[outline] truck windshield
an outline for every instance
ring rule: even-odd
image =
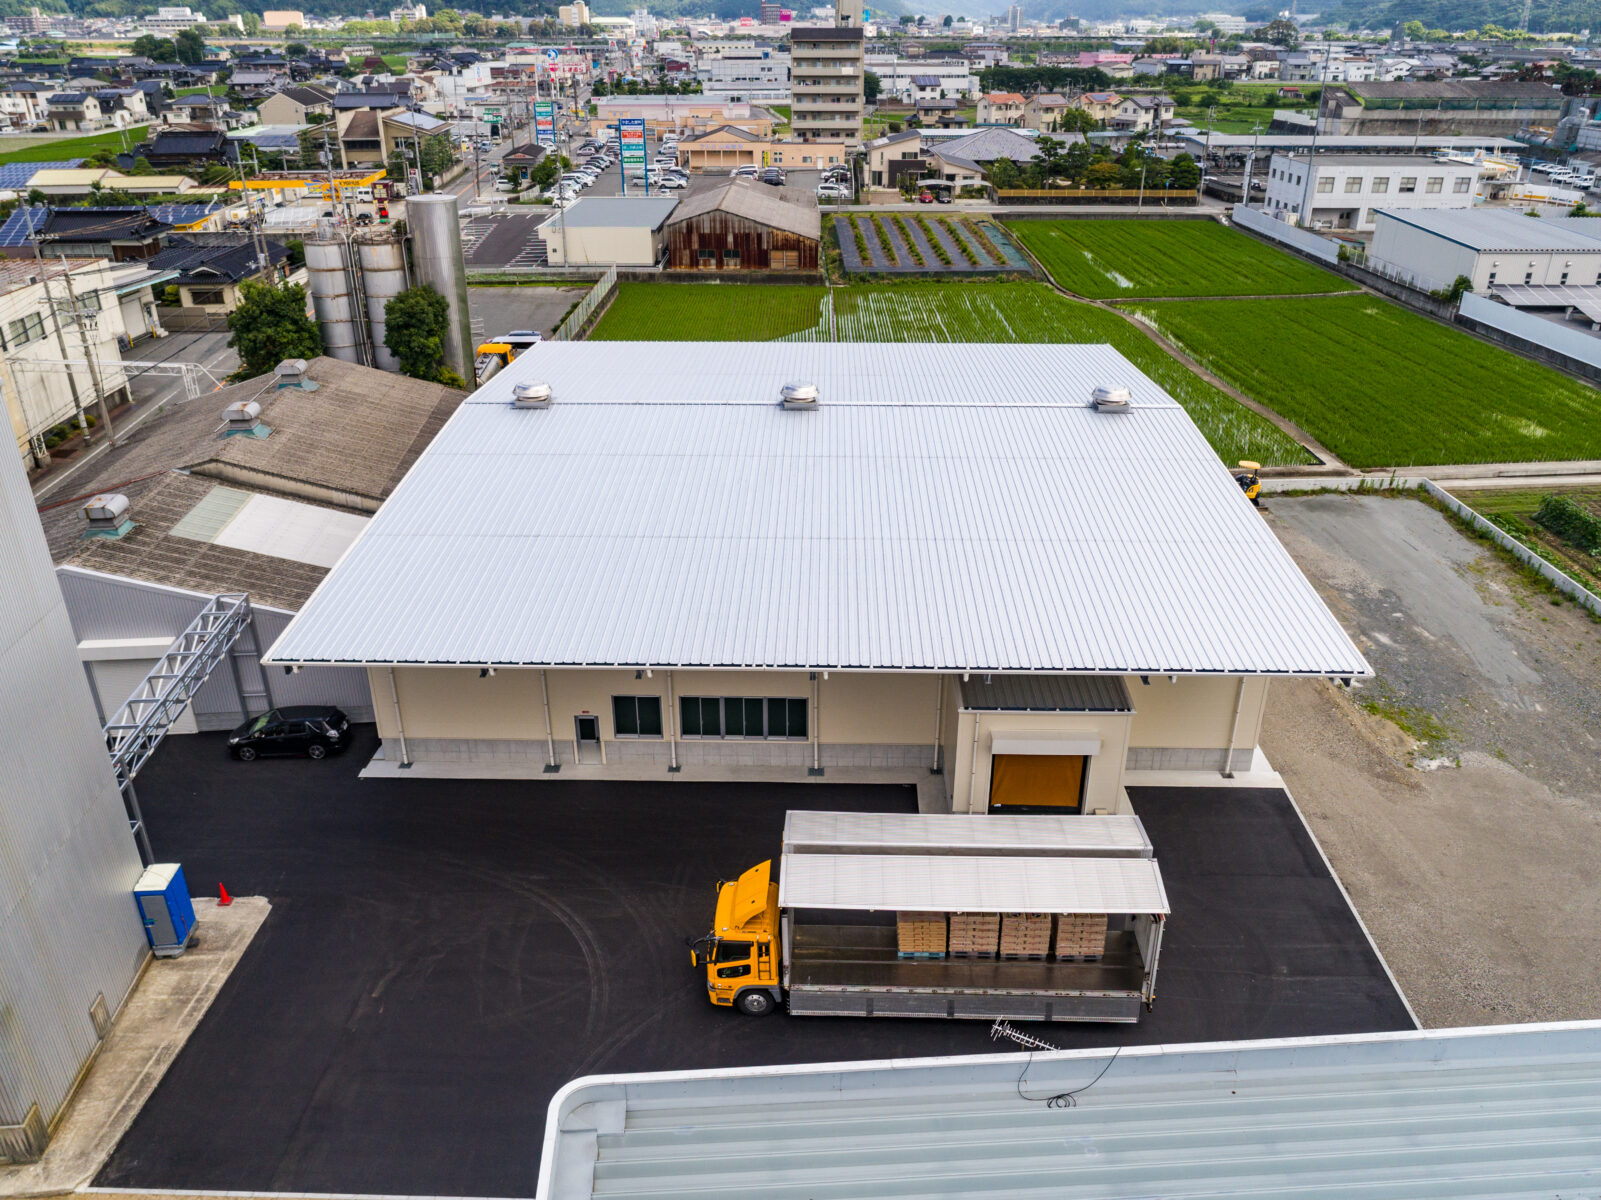
[[[720,963],[747,961],[750,957],[753,947],[753,943],[746,941],[739,941],[721,940],[716,947],[714,961]]]

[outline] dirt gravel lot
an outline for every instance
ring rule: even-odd
[[[1368,657],[1377,677],[1349,691],[1321,680],[1277,683],[1263,733],[1263,747],[1298,801],[1424,1025],[1435,1026],[1601,1017],[1601,625],[1570,603],[1560,604],[1430,506],[1414,499],[1327,494],[1270,500],[1265,516]]]

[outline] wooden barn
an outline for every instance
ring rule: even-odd
[[[802,190],[768,185],[737,177],[720,186],[684,198],[665,227],[668,269],[723,271],[749,270],[814,272],[819,269],[820,215],[814,196]]]

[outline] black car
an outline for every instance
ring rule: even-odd
[[[775,186],[782,186],[785,182],[785,175],[783,171],[775,168],[765,168],[758,176],[759,182]]]
[[[342,752],[349,740],[350,720],[340,709],[328,706],[291,706],[271,710],[240,725],[229,736],[229,752],[240,761],[251,761],[260,756],[303,755],[320,760],[329,754]]]

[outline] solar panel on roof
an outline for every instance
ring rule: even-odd
[[[0,248],[15,247],[27,244],[33,232],[42,227],[48,215],[48,209],[21,207],[11,213],[0,226]]]
[[[80,158],[75,159],[0,164],[0,189],[23,189],[38,171],[50,169],[70,169],[78,167],[84,160]]]
[[[214,201],[201,204],[160,204],[149,206],[149,210],[156,219],[171,225],[184,225],[199,221],[215,212],[222,206]]]

